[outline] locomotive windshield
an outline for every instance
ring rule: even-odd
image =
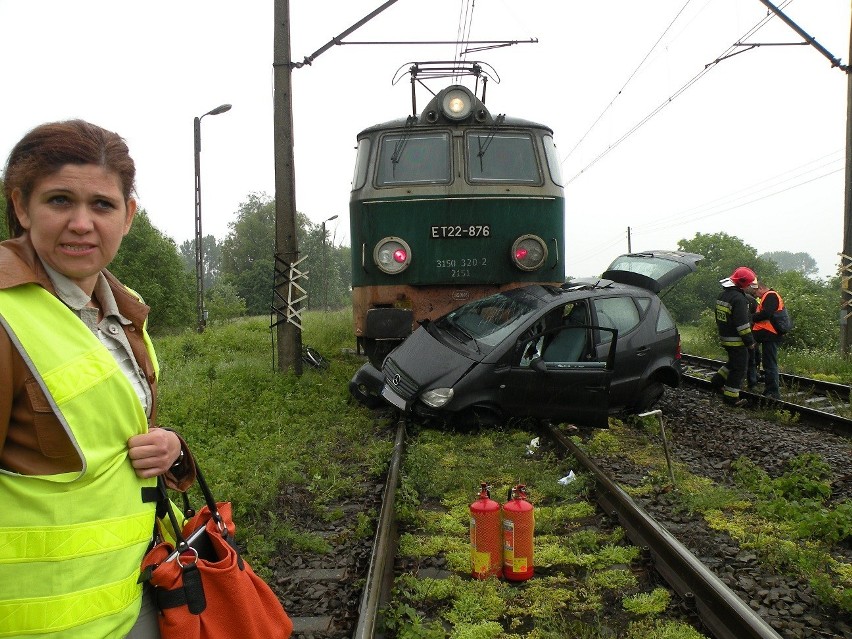
[[[400,184],[427,183],[449,183],[451,179],[450,138],[448,132],[420,133],[415,134],[407,133],[387,135],[382,139],[377,170],[377,185],[382,186],[392,186]]]
[[[408,132],[387,134],[381,139],[376,169],[376,186],[385,187],[409,184],[449,184],[452,180],[451,137],[449,132]],[[484,184],[505,183],[542,185],[542,177],[533,137],[530,133],[502,131],[498,132],[493,131],[470,132],[466,135],[465,152],[468,179],[472,183]],[[366,168],[364,160],[368,152],[368,146],[359,149],[359,160],[355,166]],[[364,177],[357,169],[353,183],[354,189],[362,185]],[[555,165],[555,180],[560,179]]]
[[[467,134],[467,163],[471,182],[503,182],[540,184],[541,180],[532,136],[522,133],[496,132],[477,132]]]

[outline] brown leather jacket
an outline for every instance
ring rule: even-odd
[[[0,326],[0,467],[21,474],[53,474],[81,470],[82,464],[68,436],[53,412],[42,390],[1,324]],[[142,327],[150,309],[131,294],[112,274],[104,270],[121,314],[132,322],[123,328],[134,355],[149,383],[152,395],[152,408],[148,426],[155,427],[157,412],[156,380],[153,363],[143,342]],[[36,255],[28,237],[24,236],[0,243],[0,290],[27,283],[36,283],[55,295],[55,290],[47,273]],[[169,484],[183,489],[189,486],[194,478],[194,465],[187,454],[188,463],[175,470],[180,479],[169,473],[167,477]],[[186,450],[186,444],[181,440],[182,448]]]

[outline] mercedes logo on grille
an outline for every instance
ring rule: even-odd
[[[399,386],[401,379],[399,374],[395,374],[391,381],[394,386]]]

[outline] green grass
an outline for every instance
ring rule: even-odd
[[[587,496],[593,487],[586,473],[579,473],[573,482],[562,486],[557,480],[577,465],[571,458],[561,459],[545,447],[530,454],[528,447],[535,434],[518,421],[500,427],[473,433],[412,427],[402,468],[403,486],[397,494],[397,509],[401,532],[399,555],[416,566],[423,560],[441,556],[444,568],[453,574],[445,580],[405,572],[395,580],[395,593],[384,614],[385,625],[399,637],[526,639],[600,639],[625,636],[632,639],[675,638],[699,639],[703,636],[681,622],[658,623],[658,615],[672,615],[666,591],[647,590],[632,573],[640,559],[641,549],[626,542],[623,528],[599,528],[595,521],[596,509]],[[537,574],[518,585],[492,578],[482,581],[471,579],[470,505],[483,481],[492,485],[491,498],[504,503],[513,484],[526,483],[535,506],[534,566]],[[612,601],[623,601],[622,612],[609,616]]]
[[[710,527],[727,533],[744,549],[754,550],[765,564],[784,574],[791,574],[808,580],[816,595],[823,603],[835,606],[844,614],[852,612],[852,566],[841,557],[833,556],[832,547],[848,542],[852,533],[852,502],[831,503],[830,467],[818,456],[807,452],[785,462],[783,473],[774,479],[746,458],[736,459],[732,467],[734,486],[728,487],[716,484],[710,479],[691,474],[682,463],[672,464],[677,488],[670,493],[676,507],[702,516]],[[609,430],[596,436],[587,447],[598,455],[629,459],[646,470],[642,486],[624,488],[630,495],[657,491],[670,484],[663,452],[654,431],[652,419],[634,419],[632,424],[611,419]],[[606,439],[605,445],[601,445],[598,439]]]
[[[273,370],[273,348],[268,318],[251,318],[209,327],[202,335],[192,332],[153,338],[161,364],[158,424],[176,429],[187,441],[219,501],[232,501],[238,541],[246,548],[249,561],[257,568],[289,546],[324,551],[326,542],[300,529],[300,517],[332,517],[335,502],[355,492],[363,477],[382,473],[393,444],[386,436],[379,436],[369,411],[349,406],[347,383],[362,361],[348,353],[355,347],[350,312],[305,314],[302,342],[315,348],[332,363],[324,372],[305,365],[303,376]],[[284,495],[301,500],[297,509],[278,502]],[[200,495],[193,496],[193,505],[200,505]]]

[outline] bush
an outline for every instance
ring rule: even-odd
[[[209,321],[214,322],[223,322],[245,316],[247,312],[246,303],[244,299],[239,296],[236,287],[227,283],[221,282],[208,294],[205,304],[208,315]]]

